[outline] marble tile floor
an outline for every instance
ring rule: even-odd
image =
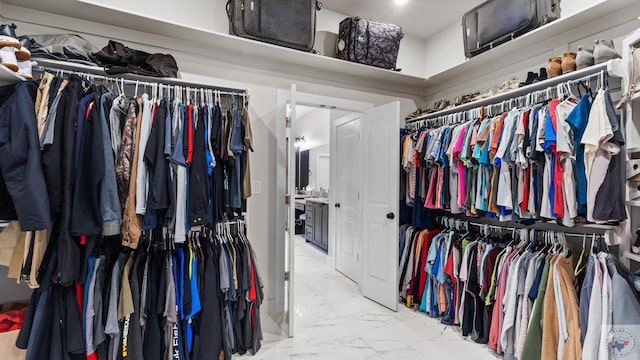
[[[398,312],[393,312],[362,296],[356,284],[333,269],[327,262],[327,255],[297,237],[296,241],[295,300],[295,335],[292,339],[285,336],[266,314],[262,316],[264,336],[263,346],[256,356],[243,356],[242,358],[261,360],[284,359],[353,359],[388,360],[413,359],[436,359],[440,360],[455,359],[492,360],[499,358],[485,346],[463,338],[457,328],[445,326],[421,313],[400,306]]]

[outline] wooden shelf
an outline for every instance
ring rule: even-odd
[[[0,64],[0,86],[2,86],[11,85],[25,80],[25,78],[24,78],[5,66]]]
[[[635,254],[628,251],[625,251],[624,254],[625,257],[635,262],[636,262],[640,263],[640,255]]]

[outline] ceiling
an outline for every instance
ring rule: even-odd
[[[351,16],[358,16],[376,21],[396,24],[401,26],[405,34],[422,39],[426,39],[444,27],[456,21],[461,21],[463,14],[485,0],[451,0],[447,1],[437,0],[409,0],[405,5],[396,5],[393,0],[321,0],[325,8]]]

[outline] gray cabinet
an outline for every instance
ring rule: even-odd
[[[310,242],[326,251],[328,250],[328,218],[329,208],[327,203],[306,200],[306,217],[305,240]]]

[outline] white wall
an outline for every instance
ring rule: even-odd
[[[327,144],[309,149],[309,184],[314,186],[314,191],[319,191],[318,178],[318,154],[325,154],[330,155],[330,145],[328,142]]]
[[[169,39],[123,28],[91,22],[0,3],[1,23],[13,22],[18,25],[17,34],[78,33],[99,47],[105,46],[109,38],[125,42],[129,46],[145,51],[171,53],[175,57],[180,69],[180,75],[186,81],[248,90],[251,97],[250,112],[255,152],[251,154],[252,180],[261,182],[262,193],[254,195],[248,202],[249,236],[256,250],[268,301],[274,300],[276,290],[284,276],[284,269],[276,268],[276,257],[285,255],[276,253],[276,208],[285,201],[275,196],[280,185],[276,175],[277,131],[278,122],[284,122],[284,118],[278,119],[277,90],[288,90],[294,82],[300,92],[334,97],[379,105],[393,101],[400,100],[402,113],[407,113],[415,110],[415,103],[409,99],[399,99],[392,94],[375,94],[364,91],[346,89],[329,85],[310,82],[304,77],[264,70],[242,67],[235,64],[220,62],[212,58],[173,50],[178,46]],[[190,6],[178,11],[171,7],[161,11],[162,6],[170,1],[139,2],[135,3],[118,0],[118,4],[141,10],[146,14],[150,11],[173,21],[189,21],[183,13],[194,13],[197,7]],[[195,16],[204,24],[207,17]],[[221,12],[217,7],[211,10]],[[198,1],[204,5],[207,1]]]
[[[575,14],[591,7],[607,1],[612,1],[610,0],[560,0],[561,14],[562,17],[567,17]]]
[[[459,20],[447,26],[437,33],[430,37],[425,42],[424,50],[425,58],[424,67],[425,77],[428,78],[443,71],[447,70],[465,61],[461,20]]]
[[[295,137],[298,138],[304,136],[306,142],[300,148],[301,151],[328,144],[330,140],[330,110],[328,109],[318,108],[296,119],[294,126]]]

